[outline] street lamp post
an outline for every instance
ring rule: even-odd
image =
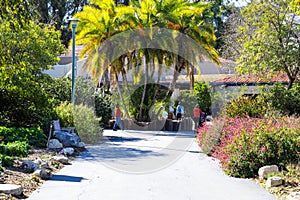
[[[79,21],[77,18],[72,18],[68,20],[70,21],[72,28],[72,88],[71,101],[74,106],[75,98],[75,67],[76,63],[75,46],[75,38],[76,28]]]

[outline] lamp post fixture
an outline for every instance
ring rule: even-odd
[[[76,28],[79,21],[77,18],[73,18],[69,19],[69,20],[72,27],[72,88],[71,101],[74,106],[75,100],[75,69],[76,71],[75,67],[76,63],[75,46],[75,38]]]

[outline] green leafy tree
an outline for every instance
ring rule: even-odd
[[[71,102],[71,79],[68,77],[57,78],[53,78],[49,77],[50,80],[43,82],[41,86],[46,93],[50,101],[52,101],[57,107],[62,102],[66,101]]]
[[[293,84],[292,88],[288,89],[285,85],[283,85],[280,83],[275,84],[272,88],[267,88],[267,87],[263,89],[264,93],[264,96],[266,96],[266,98],[275,109],[281,113],[289,115],[293,115],[294,114],[299,115],[300,113],[300,82],[295,82],[297,83]]]
[[[207,10],[206,15],[207,13],[208,17],[213,25],[217,39],[215,44],[215,48],[218,49],[220,49],[223,45],[223,37],[224,31],[223,33],[224,25],[227,21],[226,19],[231,15],[232,11],[233,8],[234,10],[234,6],[231,1],[227,0],[195,0],[192,2],[197,2],[195,3],[202,2],[210,2],[211,4],[211,6],[209,10]]]
[[[25,0],[3,0],[1,1],[0,14],[0,19],[9,23],[11,28],[15,29],[24,27],[32,18],[34,13],[30,6],[29,2]]]
[[[66,47],[69,43],[70,38],[71,40],[71,31],[69,28],[69,23],[68,19],[70,18],[78,12],[82,10],[83,6],[88,4],[88,0],[28,0],[28,1],[30,5],[30,9],[35,11],[35,14],[34,19],[35,19],[40,22],[45,24],[49,24],[55,27],[55,29],[61,31],[61,40]]]
[[[299,7],[296,0],[288,1],[284,0],[268,1],[263,1],[255,0],[242,10],[242,14],[245,21],[244,26],[239,26],[239,31],[244,33],[242,38],[241,36],[239,40],[243,45],[243,49],[240,57],[238,60],[238,71],[242,73],[247,73],[261,75],[265,78],[269,75],[278,75],[283,72],[288,77],[289,82],[288,87],[290,89],[299,75],[300,67],[300,53],[299,23],[297,20],[297,16],[299,12]]]
[[[1,49],[0,56],[0,99],[1,103],[0,108],[0,122],[2,125],[15,126],[35,126],[40,125],[42,119],[48,114],[51,109],[51,105],[46,94],[42,89],[41,85],[49,80],[46,75],[42,73],[42,70],[47,69],[58,62],[57,56],[62,52],[63,48],[60,41],[60,34],[51,27],[38,25],[30,21],[26,25],[24,24],[22,28],[12,27],[10,22],[3,21],[0,25],[0,45]]]
[[[200,107],[203,111],[207,113],[210,112],[211,103],[211,89],[209,84],[201,82],[197,82],[195,85],[194,90],[194,94],[197,100]]]
[[[96,92],[95,97],[95,110],[96,116],[100,118],[100,123],[101,127],[106,128],[107,128],[110,126],[109,121],[110,120],[112,119],[112,115],[113,111],[112,106],[111,94],[105,92],[103,88],[102,88]]]

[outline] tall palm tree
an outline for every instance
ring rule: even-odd
[[[80,21],[78,28],[79,33],[77,38],[77,43],[84,44],[84,48],[82,52],[82,56],[88,55],[88,69],[94,78],[101,76],[106,72],[110,71],[115,81],[126,115],[129,116],[118,81],[120,72],[122,75],[123,81],[127,86],[126,77],[126,71],[133,70],[134,81],[138,81],[141,75],[143,66],[145,74],[144,90],[141,101],[139,116],[141,117],[148,79],[149,74],[154,74],[155,67],[155,62],[165,63],[169,66],[173,63],[175,67],[174,72],[173,80],[170,85],[170,90],[173,91],[179,74],[182,70],[186,70],[188,74],[194,70],[193,66],[198,67],[197,58],[201,59],[204,56],[218,63],[218,55],[211,45],[215,39],[212,27],[206,23],[203,13],[208,7],[208,4],[202,3],[193,4],[182,0],[177,1],[169,0],[152,0],[134,1],[130,7],[122,6],[117,6],[113,0],[90,0],[91,5],[84,7],[83,11],[75,15]],[[132,29],[136,29],[134,37],[128,37],[140,43],[141,48],[136,47],[132,50],[128,50],[119,55],[120,51],[118,47],[124,43],[131,43],[124,38],[119,37],[119,46],[114,45],[110,39],[121,33]],[[187,47],[183,45],[186,38],[185,34],[189,36],[201,47],[196,50],[195,46],[200,47],[190,42]],[[157,27],[170,29],[175,31],[168,35],[168,37],[163,36],[161,32]],[[147,42],[155,43],[156,49],[146,46]],[[140,64],[144,58],[144,66]],[[177,52],[172,52],[172,49],[177,49]],[[163,72],[159,67],[158,73]],[[171,52],[167,47],[170,46]],[[190,76],[193,77],[193,72]],[[127,66],[125,60],[128,62]]]
[[[192,3],[187,1],[181,0],[177,1],[169,0],[165,0],[160,2],[159,7],[162,18],[166,27],[177,31],[182,34],[177,34],[176,39],[178,42],[178,51],[181,55],[175,55],[175,68],[174,72],[173,79],[170,85],[170,91],[174,90],[176,82],[181,71],[185,69],[188,75],[190,75],[191,86],[191,90],[193,90],[194,71],[194,67],[198,68],[199,73],[200,69],[198,65],[198,60],[202,60],[204,57],[213,61],[219,65],[218,54],[213,47],[213,45],[216,39],[212,25],[208,23],[205,17],[204,12],[209,9],[209,3]],[[195,41],[201,48],[194,49],[192,44],[190,43],[191,46],[185,46],[187,41],[184,36],[186,35]],[[190,61],[194,61],[194,63],[187,63],[188,59]]]
[[[78,28],[78,34],[76,42],[78,44],[83,44],[84,46],[80,56],[84,56],[88,55],[88,59],[86,65],[88,70],[94,78],[101,77],[110,70],[113,75],[126,116],[129,117],[129,114],[124,100],[122,94],[119,84],[119,74],[122,70],[122,66],[118,66],[120,60],[109,60],[113,55],[101,54],[103,49],[101,44],[107,41],[115,35],[120,33],[120,27],[125,26],[123,23],[122,16],[126,16],[127,13],[132,11],[130,9],[126,9],[126,7],[117,7],[113,0],[90,0],[90,5],[85,6],[83,10],[75,15],[80,21]],[[110,49],[113,51],[115,49]]]
[[[137,2],[136,1],[134,12],[131,19],[134,24],[136,25],[132,28],[134,28],[138,27],[140,31],[139,32],[139,36],[141,44],[145,48],[135,50],[139,52],[140,58],[136,57],[142,60],[142,65],[145,73],[144,80],[144,87],[140,105],[139,110],[139,121],[143,120],[142,119],[142,114],[144,102],[146,94],[149,75],[149,63],[150,63],[152,59],[151,58],[153,55],[150,50],[145,43],[150,40],[151,41],[153,37],[153,33],[152,28],[156,25],[156,21],[157,11],[155,5],[155,1],[153,0],[145,0]],[[148,27],[150,31],[146,31],[142,28],[147,27]]]

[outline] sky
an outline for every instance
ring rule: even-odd
[[[250,0],[231,0],[231,3],[232,1],[235,5],[235,6],[239,7],[244,6],[248,3],[246,2]]]

